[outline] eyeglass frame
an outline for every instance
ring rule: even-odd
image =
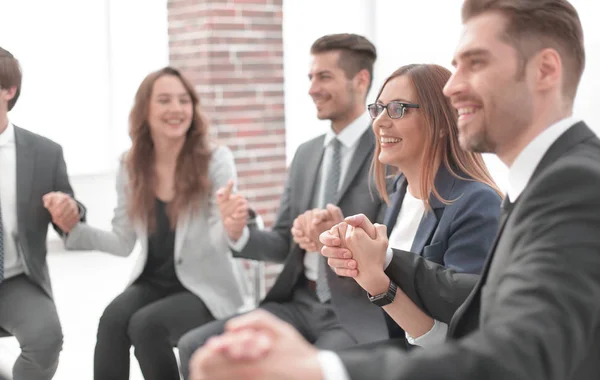
[[[374,103],[367,105],[367,109],[372,120],[374,120],[378,117],[383,113],[383,108],[391,119],[401,119],[404,115],[407,108],[417,109],[421,107],[415,103],[410,103],[399,101],[392,101],[384,105],[380,103]],[[390,113],[388,107],[390,104],[401,105],[401,115],[398,117],[393,117]],[[371,107],[382,107],[382,111],[378,115],[374,117],[371,113]]]

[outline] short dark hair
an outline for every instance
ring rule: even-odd
[[[508,21],[505,33],[506,40],[516,49],[522,64],[522,74],[528,60],[539,51],[546,48],[555,49],[559,54],[565,68],[563,93],[573,99],[574,99],[585,65],[585,52],[582,26],[576,9],[566,0],[465,0],[462,9],[462,17],[463,23],[485,12],[495,11],[504,15]]]
[[[16,91],[15,95],[8,103],[8,111],[12,110],[18,99],[21,91],[22,73],[19,63],[15,57],[8,51],[0,47],[0,88],[4,89],[8,89],[12,87],[16,87]]]
[[[367,70],[370,76],[367,92],[370,90],[373,79],[373,69],[377,56],[376,48],[368,39],[361,35],[346,33],[340,34],[331,34],[321,37],[314,42],[311,47],[311,54],[318,54],[333,51],[340,51],[338,65],[344,72],[348,79],[353,78],[356,74],[362,70]]]

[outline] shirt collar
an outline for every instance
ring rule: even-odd
[[[342,145],[348,148],[352,147],[360,138],[367,129],[370,128],[371,123],[371,119],[367,112],[365,112],[352,122],[337,135],[335,133],[333,129],[329,128],[325,136],[324,143],[324,147],[328,146],[333,139],[337,137],[341,141]]]
[[[533,139],[519,154],[509,169],[508,178],[508,197],[511,202],[515,202],[527,185],[536,168],[551,145],[565,132],[572,126],[582,120],[574,116],[570,116],[557,122],[549,127]]]
[[[14,142],[14,136],[15,132],[14,130],[14,126],[9,119],[7,128],[0,135],[0,146],[4,146],[15,143]]]

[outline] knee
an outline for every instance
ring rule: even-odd
[[[128,316],[115,304],[112,303],[107,306],[102,315],[99,321],[98,330],[98,339],[102,339],[103,337],[115,334],[126,334],[129,321]]]
[[[190,331],[182,336],[179,341],[177,347],[179,351],[181,366],[186,368],[192,356],[197,349],[203,346],[206,341],[213,336],[222,334],[224,330],[224,321],[214,321],[203,326]]]
[[[21,342],[22,353],[23,357],[27,358],[38,367],[43,370],[45,370],[56,367],[63,344],[63,336],[60,324],[49,326],[40,326],[40,329],[31,335],[35,338],[30,342]]]
[[[167,333],[163,323],[156,315],[148,312],[142,309],[134,314],[129,321],[127,331],[128,335],[134,346],[138,343],[142,342],[151,338],[155,338],[162,335],[163,333]]]

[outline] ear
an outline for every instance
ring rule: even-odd
[[[17,91],[17,87],[15,86],[13,86],[7,89],[1,89],[1,93],[3,100],[7,102],[11,100],[15,97]]]
[[[366,69],[362,69],[355,75],[354,79],[355,83],[358,87],[364,89],[366,93],[366,91],[372,78],[371,78],[369,73]]]
[[[561,86],[562,74],[563,70],[562,63],[559,53],[555,49],[547,48],[539,52],[536,61],[536,88],[540,90],[547,90]]]

